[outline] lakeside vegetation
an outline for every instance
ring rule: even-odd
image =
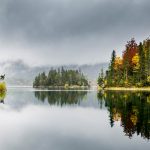
[[[150,85],[150,39],[147,39],[137,44],[134,38],[133,38],[129,41],[128,41],[122,54],[122,57],[117,56],[116,52],[114,49],[111,56],[110,64],[105,74],[103,71],[102,69],[101,72],[98,78],[98,85],[103,88],[118,87],[149,87]]]
[[[5,82],[3,81],[2,83],[0,80],[0,103],[4,103],[4,100],[6,96],[6,91],[7,91]]]
[[[2,93],[6,91],[6,83],[4,82],[0,82],[0,93]]]
[[[62,68],[57,70],[55,69],[51,69],[48,74],[47,76],[45,72],[44,72],[35,77],[35,79],[33,83],[33,87],[66,87],[64,88],[74,87],[89,86],[88,80],[87,79],[80,70],[66,70],[62,67]]]
[[[145,91],[150,92],[150,87],[105,87],[105,90],[112,91]],[[99,91],[100,90],[103,88],[99,87]]]

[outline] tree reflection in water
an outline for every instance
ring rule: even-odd
[[[1,90],[0,95],[0,103],[3,103],[4,105],[4,100],[6,96],[6,92],[4,91],[2,92]]]
[[[37,100],[41,100],[43,103],[46,99],[50,105],[57,105],[61,106],[65,105],[69,104],[67,105],[76,104],[80,104],[80,102],[84,99],[87,94],[87,91],[35,91],[35,97],[39,99]]]
[[[114,126],[114,122],[119,121],[121,122],[121,125],[123,128],[125,135],[129,136],[131,138],[136,133],[137,135],[141,135],[141,137],[148,139],[150,139],[150,93],[146,92],[122,92],[107,91],[103,92],[99,92],[97,95],[101,108],[104,104],[108,109],[109,112],[110,124],[112,128]]]

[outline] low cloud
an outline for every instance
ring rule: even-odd
[[[119,0],[75,0],[34,0],[0,0],[1,5],[0,8],[0,50],[2,55],[2,59],[9,59],[14,58],[26,60],[30,64],[34,63],[37,64],[59,64],[78,63],[78,64],[102,62],[109,60],[110,54],[113,49],[117,49],[119,51],[123,50],[125,42],[134,36],[138,42],[149,36],[149,30],[150,22],[149,18],[150,8],[150,2],[147,0],[125,0],[127,1]]]

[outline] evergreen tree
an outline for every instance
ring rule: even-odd
[[[44,86],[65,86],[67,84],[70,86],[74,85],[81,86],[89,86],[87,78],[79,71],[77,70],[64,70],[64,68],[62,67],[60,72],[60,69],[56,70],[52,68],[49,72],[47,76],[46,76],[45,72],[42,73],[35,77],[35,79],[33,83],[34,88],[35,87]]]
[[[143,42],[143,47],[145,55],[145,77],[148,85],[150,85],[150,80],[149,82],[150,74],[150,39],[148,39]]]
[[[116,53],[114,49],[111,56],[111,60],[110,63],[108,76],[109,80],[108,81],[108,85],[113,86],[115,82],[115,71],[114,67],[115,65]]]
[[[104,73],[102,68],[101,71],[101,72],[99,76],[97,81],[99,86],[102,86],[100,87],[104,88]]]
[[[140,41],[139,48],[139,57],[140,55],[139,59],[140,57],[139,62],[140,68],[139,73],[140,79],[140,83],[143,84],[145,83],[146,72],[145,67],[145,56],[143,46],[143,45]]]

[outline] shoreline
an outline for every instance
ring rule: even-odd
[[[109,91],[150,91],[150,87],[126,87],[128,88],[124,87],[106,87],[108,88],[104,88],[104,90]]]

